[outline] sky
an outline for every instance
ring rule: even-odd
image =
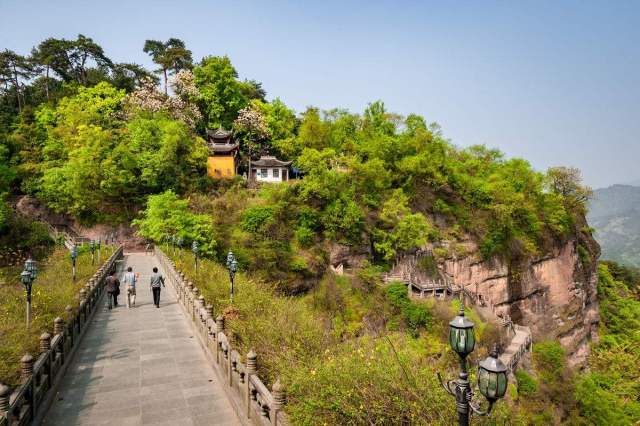
[[[596,188],[640,180],[640,1],[593,2],[589,1],[460,1],[440,2],[418,1],[243,1],[150,0],[70,1],[0,0],[0,46],[25,54],[46,37],[74,38],[80,33],[93,38],[115,62],[135,62],[153,68],[153,64],[142,50],[145,39],[184,39],[197,61],[207,55],[229,55],[241,77],[261,81],[270,99],[278,97],[299,113],[311,105],[326,109],[338,107],[360,113],[371,101],[382,100],[390,111],[402,114],[416,113],[440,124],[446,137],[460,147],[481,143],[501,150],[509,157],[525,157],[537,170],[559,165],[581,168],[586,183]]]

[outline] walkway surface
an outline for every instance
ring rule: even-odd
[[[105,306],[95,316],[60,386],[60,391],[43,424],[60,426],[77,425],[240,425],[226,395],[176,300],[175,294],[169,284],[162,290],[160,308],[154,307],[148,282],[153,266],[159,266],[155,257],[142,254],[125,255],[124,268],[131,266],[140,275],[135,308],[126,309],[124,291],[119,298],[119,306],[110,312]]]

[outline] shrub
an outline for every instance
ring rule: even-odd
[[[273,222],[274,216],[273,207],[255,206],[246,210],[242,218],[242,228],[249,232],[258,233],[262,233],[269,224]]]
[[[557,377],[565,367],[565,353],[559,342],[553,341],[547,341],[543,342],[537,343],[533,345],[533,357],[537,370],[545,372],[550,376]]]
[[[407,292],[407,287],[401,283],[392,283],[387,286],[385,290],[389,302],[400,311],[407,326],[415,333],[418,328],[427,326],[431,319],[431,315],[425,306],[412,302],[409,298]]]
[[[299,244],[304,247],[308,247],[311,246],[315,239],[316,233],[311,229],[305,226],[299,226],[295,232],[295,237]]]
[[[528,374],[523,370],[517,370],[515,373],[517,384],[518,395],[522,396],[526,396],[531,395],[536,393],[537,389],[537,383],[534,377],[533,377]]]

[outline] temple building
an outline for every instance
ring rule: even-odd
[[[233,139],[232,131],[228,131],[220,128],[214,131],[207,129],[209,154],[207,164],[207,172],[210,177],[219,178],[233,178],[237,173],[239,146]]]
[[[251,178],[258,182],[281,182],[289,180],[289,170],[291,161],[282,161],[273,156],[263,156],[258,160],[251,162]]]

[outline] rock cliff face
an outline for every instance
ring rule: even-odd
[[[512,263],[497,259],[486,261],[480,258],[473,243],[465,243],[466,252],[473,254],[463,257],[453,257],[442,260],[437,265],[441,273],[456,284],[464,286],[468,292],[475,295],[494,309],[495,313],[501,316],[509,315],[514,323],[529,326],[533,333],[534,341],[548,339],[558,340],[567,352],[571,366],[583,364],[589,352],[589,342],[597,337],[598,312],[596,259],[599,255],[599,247],[590,235],[582,234],[558,244],[545,256]],[[398,260],[391,273],[410,275],[415,282],[431,279],[418,265],[426,263],[416,259],[421,253]]]

